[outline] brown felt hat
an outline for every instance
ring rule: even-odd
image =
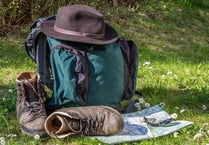
[[[86,43],[91,44],[96,44],[100,45],[112,43],[118,40],[118,35],[116,31],[111,26],[104,22],[103,14],[102,14],[95,9],[91,7],[84,5],[67,5],[69,6],[62,7],[58,9],[58,14],[57,12],[56,20],[49,20],[42,23],[41,27],[41,31],[48,36],[58,39],[63,40]]]

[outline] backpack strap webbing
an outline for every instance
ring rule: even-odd
[[[49,47],[47,42],[46,35],[45,35],[42,33],[40,33],[37,40],[36,51],[36,56],[37,70],[40,76],[41,80],[41,83],[44,87],[45,85],[50,89],[54,88],[53,87],[53,78],[51,73],[50,64],[48,53],[50,53]]]

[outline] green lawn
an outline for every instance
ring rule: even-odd
[[[163,102],[165,103],[164,109],[169,113],[176,113],[178,116],[177,120],[186,120],[194,122],[193,126],[184,129],[180,131],[176,138],[172,134],[159,138],[132,143],[134,144],[179,145],[204,145],[209,144],[209,125],[204,127],[204,135],[198,139],[194,140],[194,137],[198,132],[204,123],[209,123],[209,32],[209,9],[207,6],[203,7],[194,7],[169,1],[165,2],[153,0],[148,1],[139,2],[137,8],[130,9],[121,7],[114,9],[104,7],[106,17],[111,25],[118,31],[119,35],[135,41],[139,49],[139,64],[137,84],[137,89],[141,91],[146,97],[146,101],[153,105]],[[24,41],[27,36],[28,28],[24,28],[7,38],[0,38],[0,137],[5,137],[7,144],[32,144],[49,144],[47,145],[55,144],[63,145],[70,144],[104,144],[96,140],[85,137],[68,138],[63,140],[55,139],[48,137],[42,137],[38,140],[21,134],[20,128],[16,118],[15,106],[16,102],[16,94],[15,79],[18,73],[27,70],[36,70],[36,64],[29,59],[24,48]],[[16,137],[6,137],[15,133]],[[206,105],[207,109],[203,109],[202,105]],[[182,109],[186,110],[181,113]]]

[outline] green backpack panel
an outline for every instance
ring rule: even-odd
[[[120,108],[120,101],[124,99],[130,99],[133,95],[135,91],[137,70],[137,63],[138,59],[137,48],[135,44],[131,41],[127,41],[123,39],[111,44],[105,45],[94,45],[84,44],[58,40],[47,36],[48,43],[51,50],[50,57],[50,63],[52,71],[52,75],[54,80],[53,89],[53,93],[52,97],[48,100],[47,104],[47,108],[53,109],[57,108],[73,106],[94,105],[105,105],[110,106],[116,108]]]

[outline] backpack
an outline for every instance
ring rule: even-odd
[[[105,105],[110,106],[122,112],[123,110],[120,103],[123,100],[131,100],[135,92],[138,66],[138,49],[134,42],[130,40],[128,41],[123,38],[119,38],[119,40],[111,44],[103,45],[95,45],[73,42],[59,40],[45,35],[41,32],[39,27],[41,23],[47,20],[55,20],[57,15],[53,15],[45,17],[39,18],[33,22],[30,29],[31,31],[25,42],[25,47],[29,56],[37,65],[37,71],[40,75],[41,84],[44,88],[48,88],[54,92],[46,99],[46,110],[50,112],[63,107],[94,105]],[[46,89],[42,92],[46,97]]]

